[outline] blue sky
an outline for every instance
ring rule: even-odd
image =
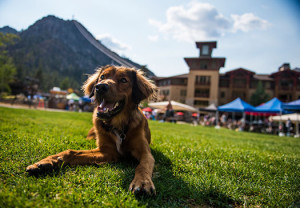
[[[220,0],[165,0],[161,1],[137,0],[113,0],[109,1],[99,0],[25,0],[0,0],[0,27],[8,25],[18,30],[26,29],[39,19],[50,14],[66,20],[74,18],[80,22],[97,38],[113,50],[124,56],[128,57],[137,63],[145,64],[158,76],[167,76],[188,73],[188,68],[183,59],[185,57],[197,57],[199,53],[195,46],[195,41],[206,41],[215,40],[219,42],[212,55],[216,57],[226,57],[225,67],[220,70],[224,72],[241,67],[262,74],[271,73],[277,71],[279,66],[286,62],[290,63],[292,68],[300,67],[300,2],[295,0]]]

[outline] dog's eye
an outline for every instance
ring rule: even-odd
[[[127,79],[125,78],[121,78],[120,82],[123,83],[127,83]]]
[[[101,75],[100,78],[102,80],[106,77],[103,75]]]

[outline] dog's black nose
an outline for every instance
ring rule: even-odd
[[[98,84],[95,86],[96,90],[96,92],[100,93],[104,93],[108,91],[109,87],[108,84],[105,84],[101,83],[99,84]]]

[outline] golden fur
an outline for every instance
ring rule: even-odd
[[[98,69],[95,73],[88,78],[83,87],[84,94],[93,96],[97,105],[93,114],[93,125],[88,134],[88,139],[96,138],[97,148],[92,150],[68,150],[48,157],[34,164],[27,167],[26,171],[32,174],[36,174],[60,167],[62,164],[67,165],[79,165],[98,164],[115,161],[124,155],[130,154],[138,160],[139,164],[135,171],[135,176],[128,189],[134,193],[145,192],[149,194],[155,193],[155,188],[152,179],[152,175],[154,164],[154,160],[149,145],[151,141],[151,135],[146,118],[138,107],[138,104],[143,100],[155,95],[156,89],[155,85],[146,78],[141,71],[125,67],[107,66]]]

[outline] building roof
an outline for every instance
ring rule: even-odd
[[[200,48],[204,45],[208,45],[212,48],[216,48],[217,46],[217,42],[215,41],[202,41],[200,42],[196,42],[196,47],[200,49],[202,49]]]
[[[272,77],[271,78],[269,74],[255,74],[253,77],[254,79],[268,81],[273,81],[274,79]]]
[[[201,64],[202,59],[203,60],[212,61],[217,61],[217,62],[219,66],[217,66],[216,65],[215,70],[219,70],[220,67],[224,67],[225,66],[225,62],[226,58],[222,57],[212,57],[206,56],[204,57],[192,57],[194,58],[185,57],[184,59],[188,66],[189,66],[190,70],[199,69]]]
[[[188,74],[180,74],[182,75],[178,75],[167,77],[155,77],[154,80],[156,81],[165,79],[169,79],[182,78],[188,78]]]
[[[289,75],[291,77],[296,76],[300,76],[300,72],[298,71],[293,70],[289,69],[287,70],[286,70],[275,72],[270,75],[272,77],[279,77],[283,75],[284,74]]]
[[[226,75],[234,73],[242,72],[247,73],[254,75],[256,73],[249,70],[242,68],[236,68],[238,69],[234,69],[225,73],[225,75]]]

